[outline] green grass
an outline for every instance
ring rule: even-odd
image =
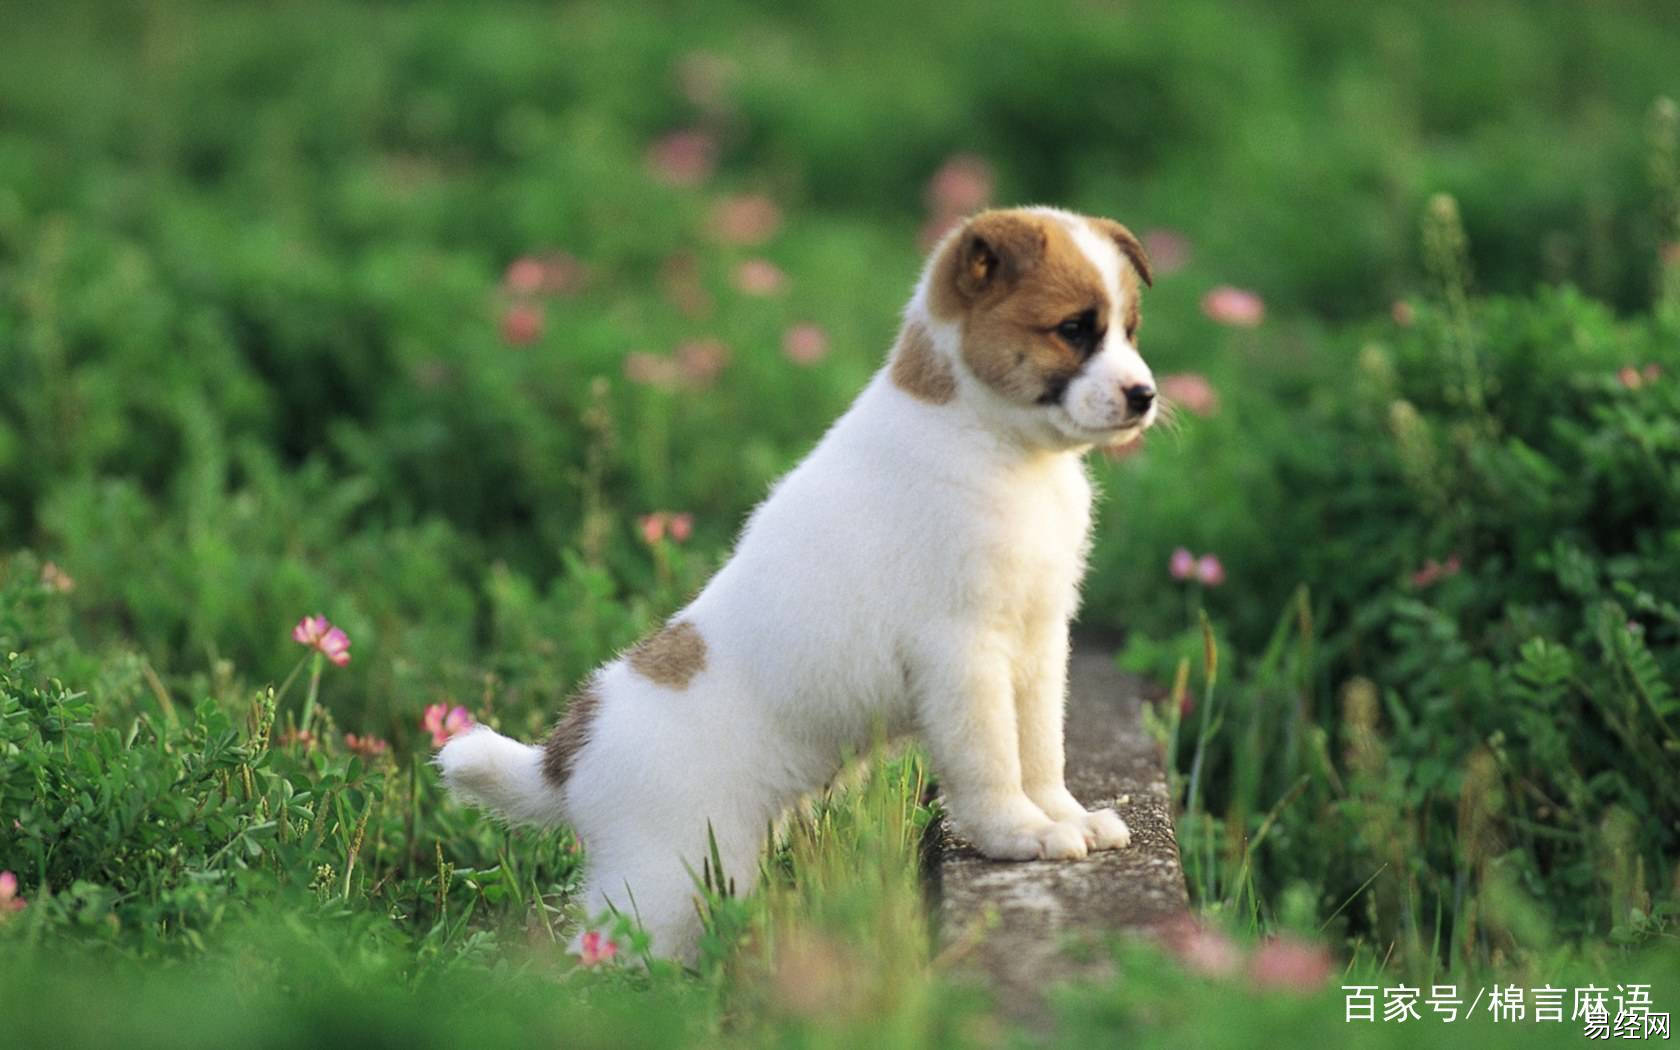
[[[541,733],[580,676],[677,607],[721,561],[744,513],[844,407],[883,357],[917,268],[931,176],[957,153],[983,158],[998,202],[1051,201],[1183,235],[1192,254],[1147,295],[1142,347],[1158,374],[1201,373],[1219,394],[1219,411],[1155,433],[1140,457],[1090,464],[1105,493],[1082,622],[1129,632],[1122,658],[1171,692],[1150,714],[1169,754],[1189,884],[1199,912],[1245,945],[1277,932],[1322,941],[1345,980],[1476,985],[1652,981],[1657,1010],[1674,1008],[1680,890],[1680,700],[1680,260],[1680,157],[1673,106],[1680,28],[1663,2],[1249,6],[1218,0],[1097,6],[710,6],[61,4],[8,10],[0,48],[0,869],[17,872],[28,907],[0,915],[0,1017],[23,1045],[429,1043],[992,1045],[1030,1038],[996,1016],[934,943],[916,881],[925,770],[915,752],[886,761],[785,828],[751,899],[710,898],[707,952],[698,972],[568,969],[561,952],[580,859],[569,836],[505,830],[444,800],[426,760],[425,706],[448,702],[517,736]],[[1305,994],[1186,972],[1149,945],[1118,945],[1115,978],[1057,993],[1061,1039],[1158,1045],[1577,1039],[1578,1025],[1347,1027],[1335,987]],[[350,632],[353,663],[324,671],[313,749],[286,740],[304,711],[289,626],[318,611]],[[668,387],[631,382],[625,361],[706,338],[727,344],[723,370]],[[672,185],[649,167],[650,145],[685,128],[711,137],[716,167],[695,185]],[[732,194],[767,195],[782,221],[762,244],[720,242],[711,213]],[[504,279],[512,260],[557,252],[583,264],[580,288],[522,297]],[[1263,326],[1223,329],[1198,304],[1224,282],[1265,297]],[[1172,582],[1164,569],[1177,545],[1220,555],[1229,580],[1205,591]],[[657,510],[693,513],[692,538],[645,543],[637,522]],[[787,277],[780,295],[742,293],[734,269],[762,257]],[[801,365],[780,350],[796,323],[821,327],[830,352]],[[506,311],[528,298],[543,322],[528,344],[503,337]],[[384,756],[352,756],[344,731],[389,739]],[[1217,683],[1206,676],[1201,611],[1222,655]],[[1457,555],[1460,572],[1421,586],[1412,574]]]

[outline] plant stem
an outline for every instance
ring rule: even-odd
[[[318,651],[313,657],[308,690],[298,728],[300,734],[308,732],[310,723],[316,708],[319,684],[323,668],[324,658]]]
[[[293,668],[276,691],[274,701],[277,707],[309,657],[307,653]]]
[[[1193,813],[1196,805],[1201,772],[1207,745],[1213,731],[1210,725],[1215,683],[1217,679],[1217,649],[1209,620],[1204,608],[1198,610],[1204,645],[1204,683],[1202,704],[1196,747],[1192,762],[1185,806],[1185,813]]]

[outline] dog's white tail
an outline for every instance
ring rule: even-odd
[[[511,823],[551,825],[563,819],[563,792],[547,780],[543,772],[543,748],[517,742],[481,725],[449,740],[435,758],[443,779],[452,794],[492,811]]]

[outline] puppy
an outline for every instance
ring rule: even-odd
[[[795,800],[831,781],[847,755],[863,753],[878,730],[921,735],[958,829],[987,857],[1070,860],[1129,844],[1128,827],[1112,809],[1088,811],[1064,784],[1063,714],[1070,627],[1088,549],[1092,493],[1080,456],[1092,447],[1133,441],[1156,417],[1154,381],[1136,347],[1140,286],[1152,282],[1146,253],[1130,231],[1114,221],[1039,207],[982,212],[942,240],[923,270],[890,358],[845,414],[750,516],[733,555],[696,598],[655,633],[594,673],[577,691],[544,746],[525,746],[483,727],[450,740],[436,760],[451,791],[519,823],[569,822],[587,847],[586,915],[616,910],[638,917],[658,954],[692,961],[701,929],[693,897],[711,830],[727,875],[746,885],[755,876],[766,830]]]

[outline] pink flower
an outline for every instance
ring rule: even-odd
[[[302,618],[291,632],[293,640],[307,647],[316,649],[335,665],[342,667],[350,662],[349,648],[352,643],[343,630],[333,625],[322,614]]]
[[[530,303],[515,303],[507,308],[502,315],[500,327],[502,337],[507,344],[514,346],[525,346],[534,342],[541,336],[544,319],[544,314],[541,305]]]
[[[1259,325],[1264,319],[1265,307],[1262,299],[1253,292],[1222,284],[1206,293],[1200,303],[1204,314],[1217,323],[1230,326],[1251,328]]]
[[[647,164],[655,178],[669,185],[678,186],[694,186],[705,180],[712,172],[716,158],[716,141],[707,133],[696,128],[672,132],[660,138],[649,146],[646,157]]]
[[[994,189],[994,179],[990,165],[982,158],[973,154],[954,154],[930,178],[924,196],[929,216],[917,235],[918,246],[924,251],[928,250],[967,215],[985,207],[990,200]]]
[[[626,378],[635,383],[642,385],[668,387],[674,385],[679,377],[676,363],[673,358],[644,351],[634,351],[625,356],[624,371]]]
[[[508,290],[516,294],[534,294],[542,289],[545,275],[543,262],[533,256],[523,256],[509,263],[504,275],[504,284]]]
[[[671,387],[681,380],[695,386],[708,386],[728,364],[730,355],[727,345],[716,339],[699,339],[680,344],[671,356],[642,351],[633,351],[625,356],[624,375],[631,381],[640,385]]]
[[[1141,238],[1152,267],[1153,273],[1158,277],[1182,270],[1188,263],[1192,254],[1191,243],[1185,235],[1175,230],[1158,228],[1145,231]]]
[[[1169,561],[1169,573],[1175,579],[1184,580],[1191,579],[1196,573],[1196,560],[1191,551],[1183,547],[1178,547],[1173,551]]]
[[[7,914],[21,910],[27,906],[27,900],[17,896],[18,881],[14,873],[8,870],[0,872],[0,918]]]
[[[656,511],[637,518],[637,527],[644,541],[652,547],[668,536],[673,542],[682,543],[691,536],[693,521],[692,514],[685,512],[676,513],[664,511]]]
[[[1218,412],[1219,402],[1217,394],[1205,376],[1197,373],[1179,373],[1162,376],[1157,383],[1159,392],[1172,404],[1182,406],[1198,416],[1210,416]]]
[[[312,732],[294,727],[289,727],[281,733],[279,740],[282,746],[298,746],[306,750],[313,748],[318,741]]]
[[[1188,918],[1174,923],[1161,932],[1165,947],[1190,971],[1205,976],[1223,977],[1235,974],[1241,966],[1242,954],[1236,943],[1228,936]]]
[[[346,748],[350,751],[368,758],[373,758],[388,752],[390,746],[385,740],[369,735],[360,736],[354,733],[346,733],[344,739]]]
[[[60,593],[69,593],[75,590],[75,582],[72,577],[53,562],[49,561],[42,564],[40,571],[40,581],[47,589]]]
[[[806,322],[793,325],[785,331],[782,344],[783,353],[792,362],[803,365],[812,365],[823,359],[829,351],[829,341],[826,332],[818,325]]]
[[[641,534],[644,542],[651,546],[656,545],[664,538],[666,522],[663,513],[656,512],[639,517],[637,523],[638,530]]]
[[[618,948],[614,942],[603,937],[599,932],[589,931],[582,936],[580,946],[580,961],[583,966],[594,967],[612,960],[616,955]]]
[[[451,708],[446,703],[431,704],[424,710],[421,727],[432,734],[433,747],[440,747],[452,737],[472,727],[475,723],[472,717],[464,707],[458,705]]]
[[[1292,939],[1274,938],[1262,945],[1251,957],[1248,969],[1249,978],[1259,986],[1309,993],[1317,991],[1329,977],[1333,968],[1333,962],[1327,949],[1322,946]]]
[[[1169,561],[1169,573],[1173,578],[1181,580],[1194,580],[1206,586],[1217,586],[1225,582],[1226,574],[1220,559],[1214,554],[1204,554],[1198,558],[1186,548],[1180,547],[1175,549]]]
[[[578,291],[588,278],[588,271],[584,264],[569,254],[562,252],[552,252],[535,261],[539,267],[536,284],[530,291],[553,295],[563,295]]]
[[[950,156],[930,179],[924,196],[930,213],[940,216],[964,216],[984,207],[990,201],[994,188],[994,179],[990,165],[976,154],[961,153]]]
[[[314,647],[332,626],[329,620],[321,614],[303,617],[294,627],[292,634],[292,639],[301,644]]]
[[[674,351],[677,368],[682,378],[697,386],[709,385],[727,365],[729,360],[728,346],[716,339],[701,339],[682,343]]]
[[[1456,554],[1451,554],[1444,563],[1438,563],[1432,558],[1427,560],[1423,566],[1412,574],[1410,581],[1413,589],[1422,589],[1430,586],[1442,579],[1457,575],[1462,567],[1461,558]]]
[[[1404,300],[1395,300],[1391,307],[1391,317],[1396,325],[1402,327],[1411,327],[1415,322],[1415,309],[1410,303]]]
[[[1636,390],[1649,383],[1655,382],[1661,375],[1661,366],[1655,363],[1649,363],[1640,368],[1631,365],[1625,366],[1618,371],[1617,378],[1624,387],[1630,390]]]
[[[521,255],[510,262],[503,274],[503,289],[513,297],[525,298],[542,294],[559,295],[571,293],[580,289],[588,276],[588,269],[573,256],[564,252],[552,251],[540,256],[533,254]]]
[[[714,238],[725,243],[740,245],[758,245],[768,240],[777,232],[782,220],[781,210],[772,199],[762,194],[745,194],[723,198],[712,207],[707,227]]]
[[[772,262],[756,257],[740,263],[734,271],[733,282],[736,288],[744,294],[764,297],[778,295],[786,291],[788,280],[786,274]]]

